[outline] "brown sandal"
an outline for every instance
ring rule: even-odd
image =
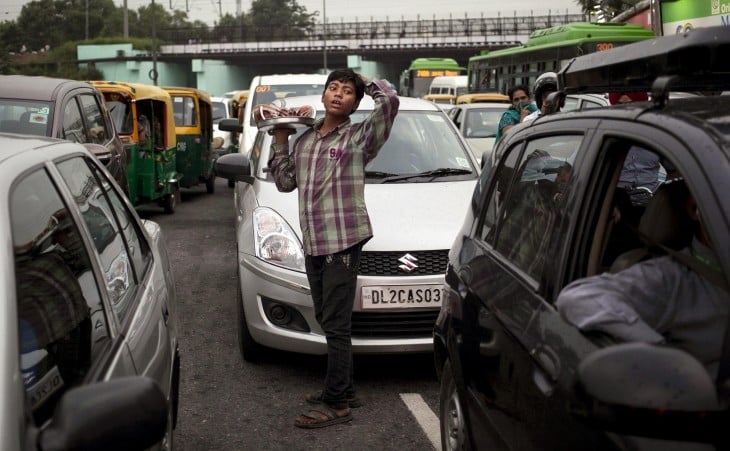
[[[321,404],[323,405],[317,409],[313,409],[304,414],[300,415],[295,422],[296,427],[308,429],[320,428],[342,423],[348,422],[352,420],[352,416],[349,409],[343,409],[347,413],[343,415],[338,414],[336,410],[331,408],[325,404]]]

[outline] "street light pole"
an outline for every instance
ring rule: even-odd
[[[327,72],[327,36],[326,13],[326,0],[323,0],[323,10],[322,8],[323,16],[323,61],[324,71]]]
[[[152,61],[153,67],[148,76],[153,80],[153,85],[157,86],[158,75],[157,66],[157,48],[156,35],[155,4],[155,0],[152,0],[151,5],[151,14],[152,36]]]

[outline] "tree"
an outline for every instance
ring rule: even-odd
[[[582,8],[582,12],[594,17],[601,22],[608,22],[619,14],[634,7],[640,0],[576,0],[576,3]]]
[[[251,23],[255,30],[254,35],[257,40],[291,39],[303,36],[313,28],[315,14],[307,12],[306,8],[300,5],[294,0],[253,0],[249,14]]]

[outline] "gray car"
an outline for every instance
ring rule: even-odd
[[[82,145],[52,138],[0,133],[0,232],[6,239],[2,277],[3,297],[0,306],[4,334],[0,348],[3,375],[0,379],[0,449],[170,449],[176,419],[179,370],[175,287],[160,225],[140,218],[102,164]]]
[[[89,148],[106,166],[120,186],[127,192],[127,169],[128,157],[123,144],[117,134],[110,116],[100,93],[89,83],[73,80],[36,76],[9,75],[0,77],[0,132],[15,133],[59,138],[83,144],[92,143],[97,145]]]
[[[443,112],[430,101],[403,97],[390,137],[378,155],[366,168],[365,198],[375,236],[364,245],[352,320],[352,343],[354,353],[384,353],[429,352],[433,349],[432,328],[442,302],[447,253],[461,225],[479,173],[477,162],[456,129]],[[297,192],[278,192],[267,166],[272,138],[267,133],[259,132],[249,153],[225,155],[218,160],[216,168],[218,176],[237,180],[235,191],[236,234],[238,253],[238,326],[241,351],[245,360],[255,360],[266,347],[311,354],[324,354],[327,350],[325,336],[316,321],[305,270],[298,210]],[[287,99],[287,106],[313,105],[322,116],[321,95]],[[365,97],[351,120],[362,120],[374,107],[372,99]]]

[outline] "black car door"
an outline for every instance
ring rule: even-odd
[[[477,225],[461,250],[459,276],[464,285],[462,339],[459,353],[467,392],[467,406],[473,443],[478,448],[495,445],[525,450],[524,425],[544,421],[542,410],[536,407],[527,418],[521,417],[526,413],[516,407],[527,384],[549,394],[551,390],[550,376],[536,370],[533,363],[535,347],[526,342],[524,334],[542,304],[542,268],[554,266],[550,247],[551,232],[561,220],[556,208],[564,202],[573,164],[585,135],[577,131],[556,136],[545,136],[517,143],[508,149],[487,185]]]

